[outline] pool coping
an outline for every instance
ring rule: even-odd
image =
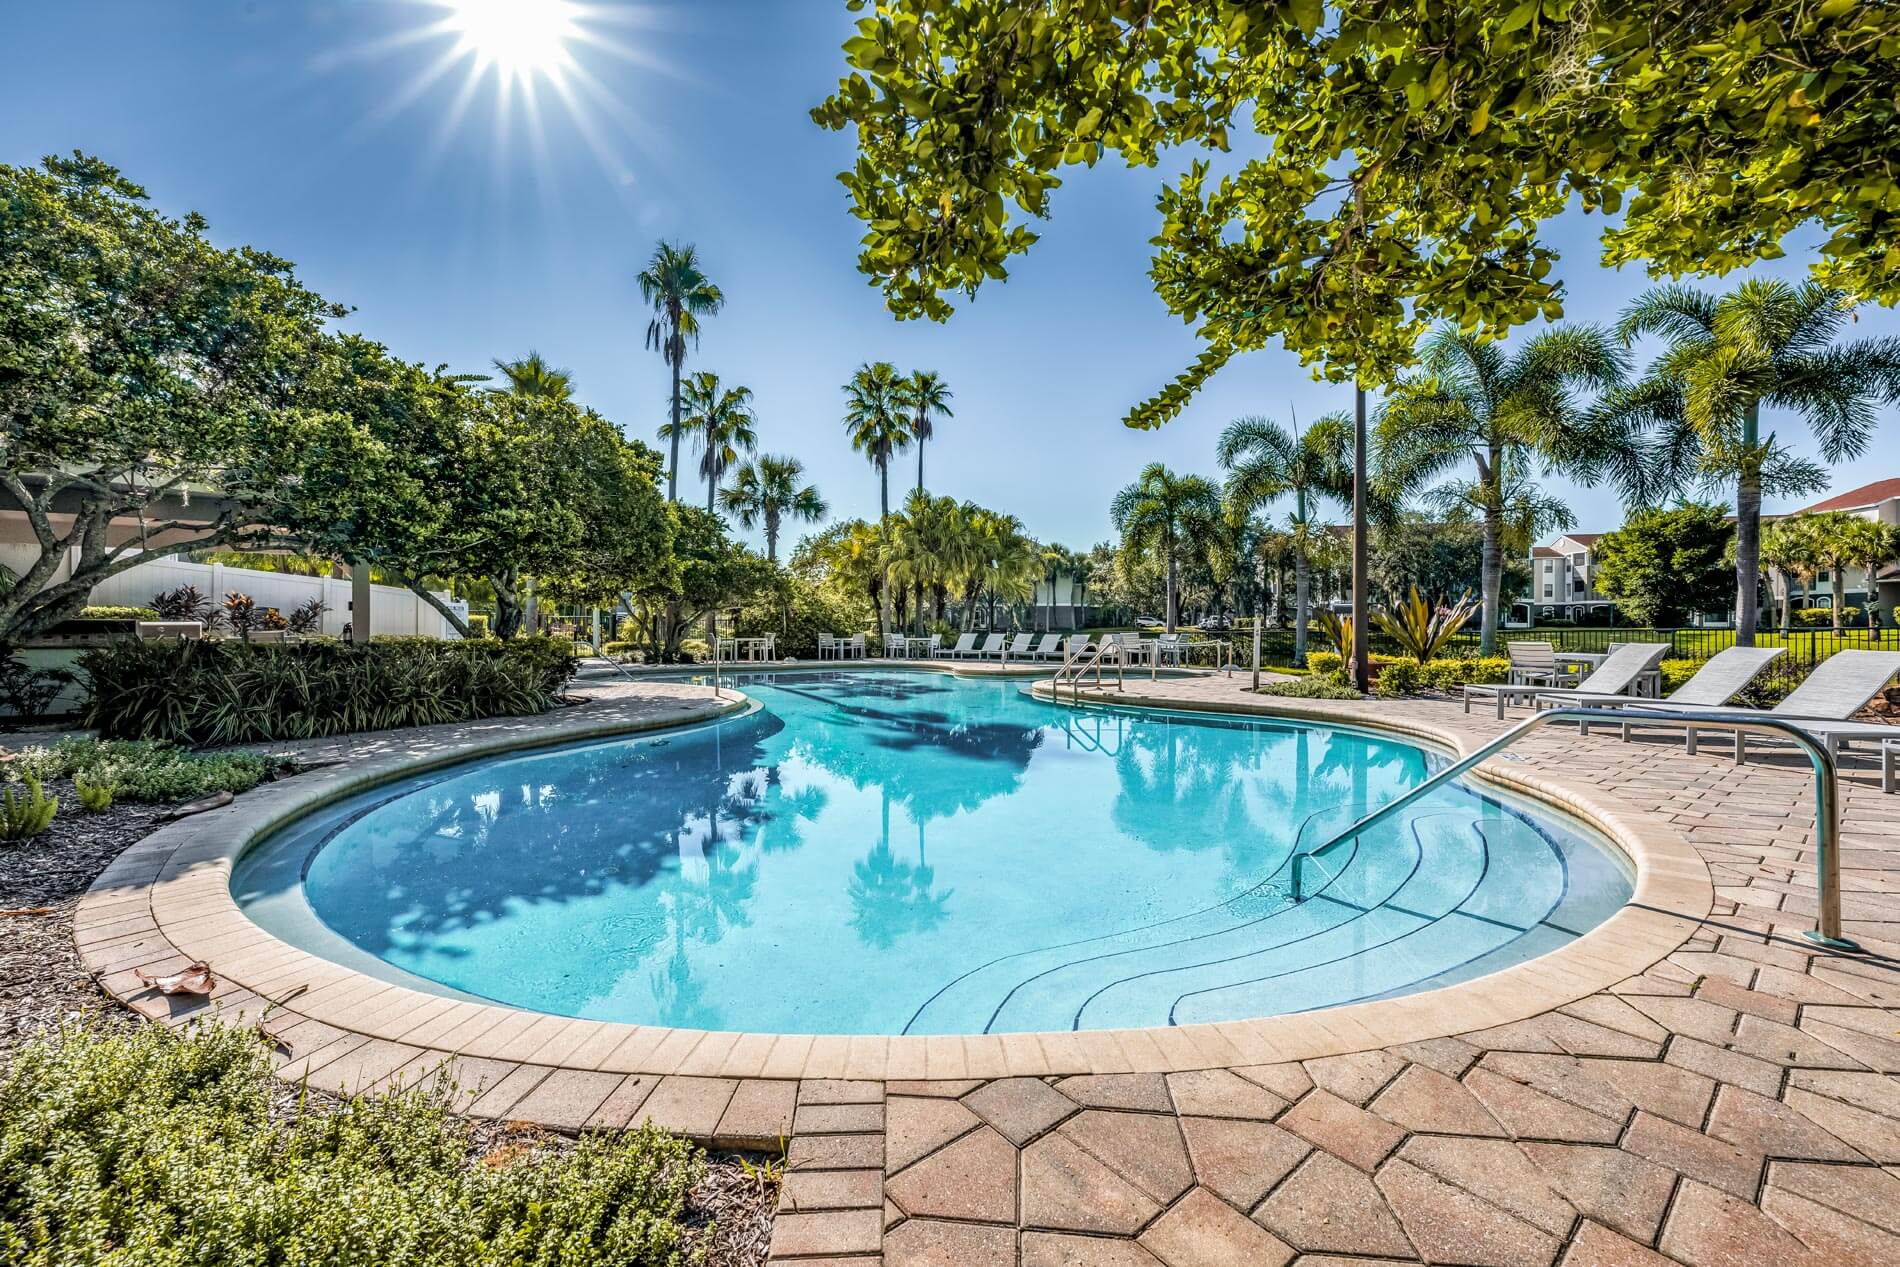
[[[1599,830],[1634,864],[1636,886],[1628,903],[1609,919],[1559,949],[1472,980],[1406,995],[1281,1016],[1160,1028],[943,1036],[818,1035],[709,1031],[579,1019],[428,993],[366,975],[282,942],[246,917],[230,893],[231,866],[250,845],[293,817],[371,786],[475,757],[696,724],[749,706],[742,693],[684,686],[679,706],[658,715],[626,717],[600,707],[525,719],[529,727],[438,727],[399,750],[314,770],[260,787],[226,807],[173,822],[129,848],[104,871],[78,905],[73,930],[82,960],[107,991],[146,1016],[178,1024],[213,1010],[289,1039],[280,1074],[307,1077],[324,1063],[311,1038],[347,1045],[356,1085],[385,1084],[394,1072],[454,1058],[491,1071],[517,1065],[596,1076],[673,1079],[904,1080],[1190,1071],[1313,1059],[1450,1036],[1524,1020],[1607,989],[1676,951],[1709,915],[1716,894],[1708,866],[1680,832],[1658,816],[1620,805],[1591,785],[1493,761],[1472,772],[1481,781],[1572,814]],[[1178,699],[1083,691],[1084,702],[1345,725],[1467,753],[1479,740],[1417,718],[1351,716],[1285,699],[1196,707]],[[210,963],[221,984],[210,1000],[160,996],[142,984],[137,970],[162,974],[197,959]],[[355,1089],[333,1071],[327,1082]]]

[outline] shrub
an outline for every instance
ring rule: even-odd
[[[156,610],[150,607],[141,607],[117,605],[84,606],[77,614],[77,618],[85,620],[150,621],[159,619]]]
[[[195,585],[188,584],[153,596],[150,605],[162,621],[200,621],[208,631],[222,624],[224,613],[211,598],[199,591]]]
[[[1422,682],[1421,665],[1411,661],[1400,661],[1382,666],[1374,687],[1375,695],[1387,698],[1416,693]]]
[[[636,657],[641,654],[645,644],[641,642],[629,641],[612,641],[602,644],[602,654],[611,657]]]
[[[485,638],[490,636],[490,617],[485,613],[470,613],[465,622],[468,628],[470,638]]]
[[[0,701],[15,720],[30,721],[41,717],[66,688],[78,679],[70,672],[61,668],[35,668],[18,659],[9,648],[0,645]]]
[[[1659,665],[1664,692],[1669,693],[1681,686],[1703,666],[1705,660],[1690,658],[1672,658],[1661,661]]]
[[[289,632],[301,635],[317,634],[321,631],[322,617],[328,606],[318,597],[313,596],[295,608],[285,622],[285,627]]]
[[[0,838],[9,841],[26,840],[48,829],[58,810],[58,799],[45,796],[39,779],[28,774],[24,780],[24,789],[18,797],[12,787],[0,789]]]
[[[1290,682],[1265,684],[1258,689],[1259,694],[1292,698],[1342,700],[1354,700],[1364,698],[1359,692],[1351,687],[1323,676],[1313,675]]]
[[[267,1046],[252,1029],[195,1026],[182,1034],[151,1024],[117,1035],[71,1027],[22,1048],[0,1083],[0,1260],[23,1267],[119,1263],[189,1264],[212,1267],[264,1264],[382,1264],[388,1267],[619,1267],[679,1267],[692,1258],[686,1224],[688,1195],[704,1174],[703,1155],[687,1143],[654,1130],[590,1135],[569,1149],[501,1150],[478,1160],[470,1127],[450,1113],[448,1091],[433,1085],[331,1107],[298,1100],[274,1121]]]
[[[110,808],[114,800],[114,786],[107,782],[92,782],[84,776],[75,776],[74,783],[81,807],[88,813],[100,813]]]
[[[52,746],[26,749],[7,767],[7,774],[48,779],[65,777],[107,790],[108,796],[135,802],[175,802],[197,799],[220,791],[245,792],[267,778],[292,766],[287,759],[247,753],[195,753],[164,741],[67,738]]]
[[[1310,651],[1307,657],[1307,667],[1312,673],[1324,676],[1340,672],[1344,665],[1343,657],[1336,652],[1322,651]]]
[[[1794,623],[1806,627],[1832,627],[1836,609],[1829,607],[1804,607],[1795,609],[1792,614]],[[1844,626],[1861,623],[1863,613],[1861,608],[1854,606],[1845,606],[1840,609],[1841,620]]]
[[[1424,664],[1437,656],[1439,652],[1464,626],[1477,610],[1477,604],[1464,597],[1450,608],[1438,608],[1429,603],[1414,585],[1406,598],[1394,604],[1392,612],[1377,612],[1372,615],[1373,623],[1402,648],[1418,664]]]
[[[324,640],[282,646],[200,641],[128,643],[86,651],[79,662],[91,682],[85,722],[109,738],[154,738],[194,744],[253,742],[303,738],[545,711],[576,670],[569,642],[544,638],[462,641],[409,638],[372,641],[368,646]]]

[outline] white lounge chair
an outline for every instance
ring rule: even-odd
[[[1033,652],[1033,657],[1038,660],[1043,660],[1059,658],[1061,654],[1061,635],[1051,633],[1044,636]]]
[[[965,633],[960,635],[955,644],[942,653],[947,658],[966,658],[976,655],[976,633]]]
[[[1654,701],[1628,695],[1595,694],[1583,691],[1541,694],[1535,702],[1537,707],[1587,707],[1614,710],[1631,706],[1646,707],[1657,705],[1707,707],[1723,707],[1762,672],[1770,662],[1786,653],[1782,647],[1729,647],[1714,655],[1663,701]],[[1628,740],[1633,726],[1640,727],[1642,723],[1623,722],[1621,726],[1623,739]],[[1695,751],[1695,731],[1688,731],[1689,751]]]
[[[1017,633],[1014,638],[1003,651],[1001,658],[1006,664],[1011,658],[1020,659],[1029,659],[1032,655],[1033,633]]]
[[[1063,644],[1063,658],[1070,660],[1081,660],[1086,658],[1091,642],[1090,636],[1083,634],[1076,634],[1068,637]]]
[[[1512,684],[1474,684],[1463,687],[1464,711],[1469,714],[1473,698],[1490,698],[1495,700],[1497,718],[1502,719],[1507,702],[1535,702],[1545,698],[1568,700],[1578,694],[1611,695],[1626,693],[1646,674],[1651,672],[1671,648],[1671,644],[1633,643],[1617,648],[1572,690],[1555,690],[1548,686]]]
[[[1745,720],[1767,716],[1795,724],[1822,742],[1830,755],[1837,755],[1854,743],[1884,745],[1900,738],[1900,728],[1878,723],[1859,723],[1846,720],[1862,709],[1900,672],[1900,652],[1849,650],[1836,652],[1820,663],[1798,687],[1769,710],[1697,708],[1675,704],[1673,700],[1659,703],[1658,707],[1717,720]],[[1735,761],[1740,764],[1746,761],[1747,735],[1735,731]]]
[[[1005,651],[1005,635],[1001,633],[993,633],[988,635],[976,653],[979,658],[1001,657]]]

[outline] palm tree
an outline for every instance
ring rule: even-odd
[[[1877,610],[1877,573],[1880,565],[1893,557],[1894,529],[1877,521],[1840,511],[1809,517],[1816,522],[1818,555],[1831,576],[1831,623],[1833,632],[1840,633],[1843,628],[1846,570],[1850,565],[1867,568],[1866,605],[1870,611]]]
[[[924,443],[934,436],[933,416],[946,419],[954,415],[948,404],[953,394],[935,371],[917,370],[899,384],[902,406],[910,413],[910,432],[917,445],[917,492],[924,492]]]
[[[512,361],[496,359],[491,362],[494,368],[506,378],[507,386],[488,389],[494,392],[528,398],[544,399],[563,404],[571,400],[574,383],[570,372],[553,366],[536,351],[531,350],[525,357]]]
[[[1874,436],[1878,404],[1900,401],[1900,338],[1887,337],[1839,343],[1835,340],[1853,305],[1842,293],[1817,285],[1751,280],[1720,298],[1684,284],[1655,287],[1625,312],[1618,330],[1627,344],[1644,334],[1660,335],[1668,344],[1643,380],[1611,401],[1611,413],[1653,429],[1650,447],[1623,477],[1627,491],[1649,501],[1692,481],[1733,486],[1735,499],[1736,644],[1754,645],[1759,605],[1761,503],[1763,495],[1804,493],[1825,485],[1825,468],[1794,456],[1759,429],[1764,405],[1789,410],[1816,435],[1824,462],[1837,464],[1861,456]]]
[[[750,408],[752,392],[747,387],[723,388],[717,375],[708,371],[699,371],[683,384],[681,428],[697,436],[701,451],[700,472],[708,487],[708,513],[715,512],[718,486],[726,470],[744,454],[756,449],[755,417]]]
[[[668,471],[668,498],[676,502],[681,426],[681,376],[688,338],[697,346],[702,319],[716,314],[723,305],[723,293],[701,271],[694,246],[660,242],[637,280],[643,299],[653,310],[646,334],[646,346],[661,353],[671,372],[670,431],[661,438],[670,439],[670,459]]]
[[[735,471],[732,485],[720,494],[725,509],[736,517],[741,527],[749,531],[762,523],[766,540],[768,562],[776,563],[776,547],[782,523],[786,517],[815,523],[828,513],[828,508],[814,485],[800,483],[804,473],[803,464],[794,457],[762,454],[754,460],[741,463]]]
[[[1296,499],[1289,525],[1289,543],[1293,555],[1295,584],[1294,663],[1304,665],[1311,612],[1311,580],[1315,556],[1327,542],[1327,529],[1315,519],[1320,502],[1345,503],[1351,494],[1351,473],[1348,461],[1352,422],[1343,413],[1326,415],[1298,436],[1268,418],[1253,416],[1238,418],[1224,429],[1217,444],[1217,459],[1228,472],[1226,497],[1232,512],[1247,516],[1289,493]]]
[[[1214,482],[1198,475],[1177,475],[1160,462],[1147,466],[1136,481],[1119,492],[1111,504],[1111,520],[1123,537],[1124,547],[1138,552],[1157,551],[1164,562],[1166,579],[1166,632],[1174,633],[1178,619],[1179,558],[1181,547],[1211,526],[1222,512],[1221,493]]]
[[[1420,492],[1442,507],[1465,506],[1479,514],[1484,532],[1481,572],[1481,654],[1491,655],[1496,644],[1506,538],[1519,535],[1521,546],[1549,527],[1570,527],[1571,517],[1563,502],[1541,496],[1530,478],[1533,467],[1560,470],[1589,482],[1615,461],[1610,449],[1622,443],[1615,424],[1579,394],[1613,389],[1624,379],[1624,355],[1612,337],[1592,327],[1556,327],[1525,341],[1513,351],[1454,327],[1443,327],[1427,337],[1419,349],[1423,373],[1397,384],[1378,421],[1377,444],[1382,482],[1398,497]],[[1447,472],[1470,461],[1472,476],[1427,489]]]
[[[1088,557],[1061,545],[1050,545],[1043,548],[1042,559],[1045,580],[1049,586],[1047,631],[1055,631],[1056,588],[1060,577],[1070,576],[1073,590],[1080,591],[1081,579],[1088,565]]]
[[[1793,590],[1795,581],[1800,580],[1805,595],[1811,591],[1813,581],[1821,567],[1818,544],[1813,527],[1815,520],[1813,516],[1795,516],[1772,522],[1764,527],[1759,544],[1760,563],[1780,579],[1782,595],[1780,627],[1785,635],[1792,628]]]
[[[1853,551],[1853,561],[1865,569],[1867,575],[1865,604],[1868,628],[1879,628],[1878,577],[1882,567],[1900,557],[1900,526],[1862,519],[1867,528],[1857,531]]]
[[[894,365],[883,361],[863,364],[844,387],[846,406],[844,422],[852,448],[865,456],[878,472],[880,483],[880,531],[889,519],[889,471],[892,458],[911,441],[908,420],[903,416],[903,392]],[[889,635],[889,621],[885,603],[879,603],[880,639]],[[888,585],[883,585],[884,597],[888,599]]]

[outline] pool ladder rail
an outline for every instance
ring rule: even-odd
[[[1805,751],[1814,772],[1817,887],[1819,891],[1817,928],[1803,931],[1805,938],[1833,950],[1857,952],[1860,946],[1842,935],[1839,869],[1839,798],[1837,765],[1824,746],[1794,724],[1778,718],[1741,713],[1693,714],[1630,708],[1617,711],[1616,719],[1682,727],[1714,728],[1779,737],[1791,741]],[[1557,721],[1576,721],[1581,731],[1586,723],[1604,721],[1604,710],[1559,707],[1533,715],[1311,849],[1302,849],[1296,841],[1292,866],[1295,901],[1300,901],[1300,867],[1303,862],[1318,864],[1323,857],[1435,790],[1506,749],[1530,732]]]

